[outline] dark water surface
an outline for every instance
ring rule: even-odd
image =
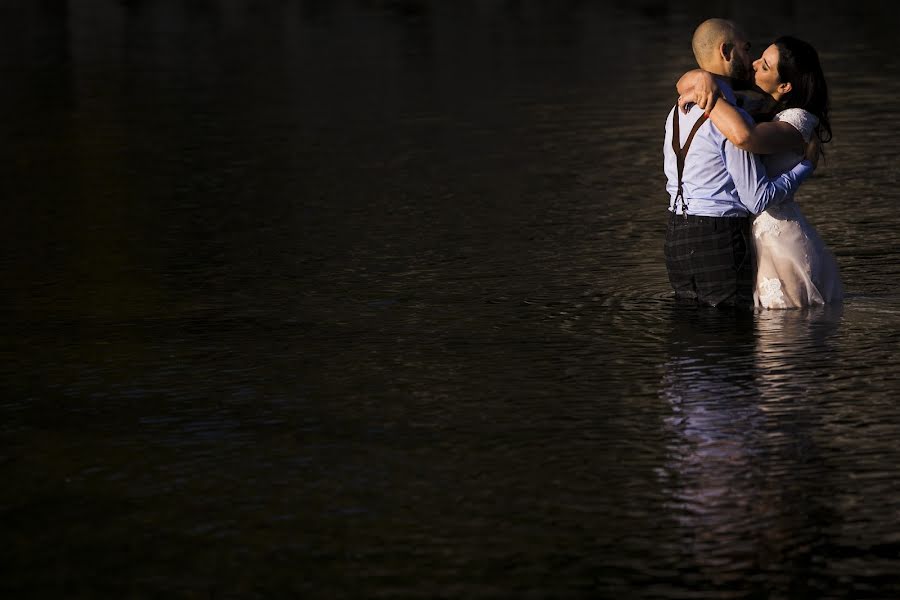
[[[2,393],[0,404],[0,589],[6,597],[284,597],[900,598],[900,255],[900,61],[890,4],[850,2],[720,2],[716,14],[744,22],[759,52],[774,35],[791,32],[817,45],[833,91],[834,144],[797,199],[838,258],[848,294],[844,306],[746,315],[678,308],[671,300],[662,254],[666,199],[661,165],[663,125],[678,74],[692,67],[688,38],[710,3],[532,1],[16,1],[0,8],[0,158],[4,211],[0,251]]]

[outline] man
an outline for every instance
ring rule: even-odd
[[[670,197],[670,221],[667,228],[665,247],[666,264],[670,282],[678,299],[690,299],[706,305],[752,307],[755,267],[750,236],[750,217],[791,197],[796,189],[813,171],[813,165],[806,159],[789,172],[770,180],[759,157],[735,147],[707,118],[702,109],[695,106],[684,115],[675,105],[667,118],[664,151],[664,165]],[[692,40],[693,53],[700,67],[716,76],[724,99],[734,103],[734,95],[730,83],[743,82],[752,77],[750,46],[744,34],[734,23],[721,19],[709,19],[698,26]],[[742,111],[745,118],[752,122],[749,115]]]

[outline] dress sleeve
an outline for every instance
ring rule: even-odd
[[[775,116],[775,120],[787,122],[794,126],[801,134],[807,144],[811,139],[818,123],[818,118],[810,112],[800,108],[790,108],[780,112]]]

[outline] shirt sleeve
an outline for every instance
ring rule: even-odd
[[[725,140],[724,151],[726,168],[733,181],[740,200],[750,213],[757,214],[763,212],[770,206],[779,204],[792,197],[797,188],[815,170],[808,160],[802,161],[789,171],[775,178],[770,179],[759,156],[740,149]]]

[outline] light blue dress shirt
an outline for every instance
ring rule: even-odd
[[[686,156],[682,182],[688,215],[723,217],[744,217],[761,213],[769,206],[778,204],[792,197],[797,188],[814,170],[810,162],[804,160],[789,171],[777,177],[769,178],[760,157],[740,149],[727,140],[711,121],[707,120],[697,131]],[[665,125],[664,168],[667,179],[666,188],[670,195],[669,210],[681,215],[681,201],[675,202],[678,182],[676,157],[672,147],[672,111],[669,112]],[[678,114],[681,147],[683,146],[695,122],[704,112],[694,105],[687,115],[673,107]],[[724,100],[735,105],[734,93],[725,81],[717,79]],[[753,120],[746,112],[738,108],[743,117],[752,124]]]

